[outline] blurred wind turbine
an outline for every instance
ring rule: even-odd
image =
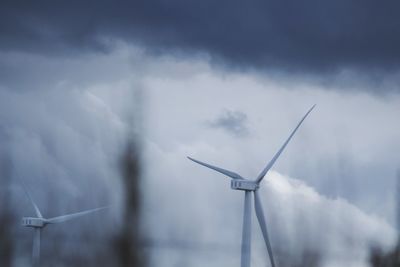
[[[250,267],[251,251],[251,208],[252,210],[251,195],[254,191],[254,200],[256,216],[260,225],[268,252],[272,267],[275,267],[275,262],[273,256],[272,250],[268,235],[267,227],[260,198],[258,193],[259,185],[267,173],[271,168],[282,152],[302,123],[316,105],[313,105],[300,121],[296,127],[282,146],[255,180],[248,180],[236,173],[199,161],[189,157],[188,158],[196,163],[212,169],[225,175],[231,178],[231,188],[235,190],[240,190],[245,191],[244,210],[242,234],[241,261],[241,267]]]
[[[38,207],[33,200],[24,184],[22,183],[24,190],[26,194],[33,206],[37,217],[22,217],[22,225],[26,227],[30,227],[34,228],[34,235],[32,255],[33,265],[38,267],[40,259],[40,249],[41,231],[46,225],[51,224],[55,224],[64,222],[95,212],[103,209],[108,208],[108,206],[92,209],[75,213],[49,218],[48,219],[43,217]]]

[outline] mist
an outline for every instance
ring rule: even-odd
[[[352,90],[346,90],[311,79],[293,79],[288,75],[269,75],[255,71],[231,71],[216,65],[207,57],[186,58],[173,55],[150,55],[139,47],[117,42],[115,49],[108,52],[92,52],[74,56],[41,55],[31,52],[4,53],[0,60],[3,72],[0,90],[1,182],[1,266],[30,266],[33,231],[20,225],[21,217],[34,215],[34,209],[26,196],[19,180],[23,181],[46,218],[107,205],[108,209],[66,224],[50,225],[44,229],[42,237],[41,266],[216,266],[239,265],[243,196],[229,189],[229,179],[191,163],[186,155],[238,172],[247,178],[254,178],[270,159],[302,116],[314,104],[318,104],[263,182],[260,189],[274,253],[280,266],[369,266],[371,247],[378,247],[382,255],[390,254],[397,243],[396,216],[396,171],[399,165],[397,153],[400,147],[398,119],[400,99],[396,93],[381,95],[360,90],[357,76],[351,77],[354,82]],[[253,266],[267,265],[269,261],[258,225],[253,217]]]

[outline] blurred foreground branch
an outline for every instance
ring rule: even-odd
[[[117,255],[119,260],[120,266],[125,267],[140,267],[145,266],[146,262],[145,257],[141,248],[141,242],[142,238],[140,230],[140,211],[141,203],[140,184],[141,170],[140,153],[138,144],[130,140],[122,156],[121,162],[122,178],[122,182],[124,197],[122,216],[123,223],[122,228],[116,242]]]
[[[10,186],[10,162],[4,157],[0,155],[0,266],[4,266],[6,267],[12,265],[13,245],[13,240],[11,235],[13,222],[13,217],[10,205],[10,194],[9,190]]]

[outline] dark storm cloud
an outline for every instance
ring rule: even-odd
[[[0,10],[0,44],[3,49],[20,49],[47,52],[77,52],[85,49],[107,51],[111,41],[115,38],[143,45],[152,52],[174,51],[181,53],[198,51],[208,53],[215,59],[236,66],[249,66],[294,71],[329,72],[345,68],[384,70],[391,69],[397,70],[400,64],[400,28],[400,1],[347,0],[329,1],[312,0],[302,1],[287,0],[215,1],[210,0],[198,1],[187,0],[109,1],[41,1],[3,1]]]
[[[209,126],[213,128],[217,128],[222,129],[228,133],[234,136],[239,137],[244,137],[248,135],[249,131],[247,127],[247,116],[245,113],[238,111],[225,110],[218,118],[213,121],[209,122]]]

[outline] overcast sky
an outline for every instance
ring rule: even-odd
[[[399,1],[305,1],[171,1],[153,0],[149,1],[99,1],[83,4],[79,1],[39,1],[26,3],[22,1],[3,1],[0,10],[0,118],[1,154],[13,164],[12,177],[23,177],[39,203],[52,214],[84,208],[111,203],[118,205],[121,200],[117,166],[123,148],[133,131],[140,131],[144,166],[144,215],[148,237],[155,240],[172,239],[193,244],[191,251],[154,249],[151,263],[155,266],[203,266],[240,265],[238,257],[242,216],[242,193],[229,190],[229,179],[187,161],[188,155],[239,173],[248,178],[256,177],[309,108],[317,104],[263,183],[261,190],[264,207],[271,230],[272,247],[281,254],[289,242],[294,257],[306,250],[318,250],[324,257],[322,266],[365,266],[369,245],[376,242],[386,248],[396,242],[396,172],[399,168],[400,130],[398,119],[400,108],[399,70],[400,66]],[[258,228],[254,223],[254,266],[263,266],[268,262]],[[17,184],[11,190],[20,214],[30,208]],[[66,193],[52,206],[46,203],[60,192]],[[329,225],[330,231],[313,225]],[[108,215],[118,217],[117,212]]]

